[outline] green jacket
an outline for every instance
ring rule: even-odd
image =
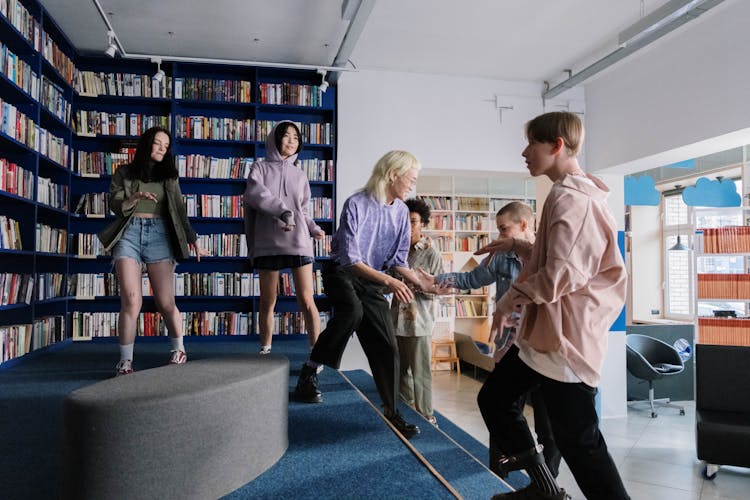
[[[117,169],[111,180],[109,204],[111,211],[117,216],[116,220],[100,231],[97,235],[107,251],[111,250],[120,239],[134,214],[135,207],[123,211],[122,205],[132,194],[139,191],[140,183],[139,179],[128,179],[126,175],[130,165],[126,165]],[[167,204],[168,216],[165,220],[165,224],[169,230],[171,245],[176,258],[185,259],[190,256],[189,245],[196,242],[197,235],[189,223],[178,179],[168,179],[163,182]]]

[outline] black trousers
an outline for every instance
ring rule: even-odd
[[[562,456],[559,449],[556,444],[553,433],[542,391],[540,387],[535,387],[528,393],[520,397],[516,404],[518,404],[520,412],[523,413],[525,404],[529,404],[533,407],[534,423],[534,427],[538,442],[543,446],[543,455],[548,468],[554,477],[558,476]],[[499,450],[495,444],[495,440],[491,438],[489,449],[489,461],[490,469],[500,475],[501,471],[496,466],[503,453]]]
[[[557,444],[581,490],[588,500],[606,500],[629,499],[624,486],[598,427],[598,419],[595,409],[595,397],[597,389],[582,383],[564,383],[547,378],[528,367],[518,356],[518,348],[513,346],[497,365],[484,384],[478,395],[478,403],[483,418],[496,447],[505,455],[513,456],[533,448],[535,444],[533,437],[523,415],[523,405],[518,403],[531,388],[539,387],[547,409],[552,430]]]
[[[312,361],[338,369],[346,346],[355,329],[369,363],[375,383],[386,410],[395,412],[399,381],[399,355],[389,305],[383,294],[383,288],[372,282],[356,277],[334,262],[330,262],[323,265],[322,274],[324,288],[333,308],[333,315],[326,327],[317,340],[310,357]]]

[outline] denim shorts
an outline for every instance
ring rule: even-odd
[[[165,261],[175,262],[166,226],[162,218],[147,218],[133,217],[124,232],[121,238],[114,247],[112,252],[113,262],[121,258],[131,258],[142,264],[150,264]]]
[[[253,259],[253,266],[255,269],[266,270],[279,270],[289,268],[296,268],[313,263],[313,258],[308,256],[288,255],[276,255],[274,256],[261,256]]]

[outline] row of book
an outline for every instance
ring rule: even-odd
[[[228,335],[232,336],[257,334],[258,316],[256,312],[254,320],[251,313],[225,311],[221,312],[203,311],[199,312],[180,312],[183,335],[190,336],[213,336]],[[83,312],[77,311],[72,313],[71,337],[75,340],[84,340],[100,337],[116,337],[119,318],[119,312]],[[280,312],[274,314],[274,335],[307,334],[302,312]],[[168,332],[161,314],[157,312],[146,312],[139,315],[137,326],[137,336],[166,336]],[[330,319],[330,313],[320,312],[321,331]]]
[[[174,273],[174,292],[176,296],[231,296],[238,297],[256,295],[259,288],[258,277],[248,273]],[[70,276],[69,283],[69,294],[79,299],[88,299],[96,297],[119,295],[119,285],[115,273],[78,273]],[[153,292],[147,275],[142,275],[141,290],[143,296],[152,296]]]
[[[452,210],[461,211],[468,211],[489,212],[493,215],[504,206],[512,202],[521,201],[527,204],[535,211],[536,201],[532,199],[498,198],[463,196],[457,196],[421,195],[417,197],[423,200],[433,210],[439,210],[448,211]]]
[[[98,177],[106,175],[111,176],[121,166],[132,162],[135,154],[135,148],[120,148],[119,152],[102,152],[77,151],[75,156],[74,171],[80,175],[86,177]]]
[[[109,206],[109,193],[86,193],[80,196],[73,213],[88,216],[90,217],[95,216],[103,217],[110,213]]]
[[[64,142],[63,138],[57,136],[40,126],[13,105],[0,99],[0,132],[23,144],[65,167],[69,167],[70,147]]]
[[[296,291],[294,282],[292,272],[287,270],[288,271],[280,271],[279,273],[278,296],[296,296]],[[313,269],[312,273],[313,295],[320,295],[324,293],[323,289],[322,272],[318,269]],[[260,294],[259,284],[257,290]]]
[[[24,303],[30,305],[33,293],[34,280],[32,274],[4,273],[0,273],[0,306],[19,304]]]
[[[198,243],[213,256],[228,257],[248,257],[248,252],[247,243],[245,234],[230,234],[222,233],[220,234],[208,234],[198,235]]]
[[[107,135],[132,136],[137,137],[151,127],[159,126],[170,129],[170,116],[149,115],[134,113],[115,113],[81,110],[76,110],[73,127],[76,134],[84,136]]]
[[[332,123],[309,123],[295,122],[302,136],[302,142],[312,144],[321,144],[330,145],[334,143],[334,132]],[[265,141],[267,136],[279,121],[277,120],[256,120],[256,140],[261,141]]]
[[[699,237],[702,233],[703,247],[704,253],[750,253],[750,226],[726,226],[719,228],[706,228],[698,229]]]
[[[153,79],[150,75],[127,73],[109,73],[89,71],[79,71],[74,86],[77,92],[82,95],[95,96],[104,95],[108,96],[158,98],[167,98],[171,97],[172,77],[166,77],[160,81]]]
[[[230,141],[245,141],[250,142],[255,140],[255,120],[248,118],[243,119],[227,117],[193,116],[176,115],[175,120],[175,137],[179,138],[192,139]]]
[[[218,234],[206,234],[198,235],[198,243],[213,256],[222,257],[248,257],[248,252],[245,234],[234,234],[220,233]],[[91,258],[110,254],[105,252],[101,243],[95,234],[78,233],[76,238],[74,251],[79,258]],[[326,257],[330,255],[330,248],[332,239],[332,235],[327,235],[321,240],[314,240],[314,256],[319,257]]]
[[[452,236],[438,235],[431,235],[432,244],[438,251],[443,252],[450,252],[454,251],[454,242]]]
[[[30,65],[11,50],[5,45],[0,42],[0,71],[10,80],[35,100],[39,101],[40,82],[39,75],[35,72]]]
[[[473,231],[486,231],[490,230],[490,223],[488,217],[476,214],[469,214],[465,215],[456,215],[455,220],[455,227],[456,231],[466,230]]]
[[[245,179],[249,176],[250,169],[254,161],[253,157],[238,157],[220,158],[197,154],[189,155],[177,155],[175,159],[178,170],[179,176],[185,178],[235,179]]]
[[[453,229],[453,220],[452,215],[448,214],[443,214],[439,215],[431,215],[430,220],[428,224],[427,229],[431,230],[442,231],[449,231]]]
[[[440,196],[432,196],[420,195],[416,198],[423,200],[432,210],[440,210],[447,211],[452,209],[452,199],[448,197]]]
[[[305,323],[304,316],[301,312],[275,312],[273,315],[273,335],[280,335],[309,334]],[[325,329],[330,318],[330,313],[326,312],[319,312],[320,322],[320,332]],[[259,313],[255,311],[254,315],[256,328],[254,333],[259,333],[257,325],[259,325]]]
[[[486,317],[488,314],[488,305],[486,301],[482,300],[466,300],[465,298],[461,298],[457,296],[455,302],[455,310],[457,318],[474,317]]]
[[[0,215],[0,249],[9,250],[23,250],[23,246],[20,231],[20,225],[18,221],[9,217],[4,215]]]
[[[39,202],[49,206],[63,210],[68,210],[68,196],[69,186],[64,184],[58,184],[47,178],[42,177],[38,177],[37,184],[37,189],[36,200]]]
[[[319,86],[305,85],[284,82],[286,83],[259,83],[259,99],[262,104],[276,104],[319,107],[323,106],[323,92]]]
[[[242,196],[210,195],[188,194],[184,194],[183,197],[185,204],[188,217],[240,218],[243,216],[242,207]]]
[[[472,235],[470,236],[457,236],[455,240],[455,251],[474,252],[478,250],[489,243],[491,239],[486,235]]]
[[[260,286],[259,275],[251,273],[213,272],[215,273],[175,273],[174,280],[174,291],[176,296],[214,296],[243,297],[258,296],[260,292]],[[115,273],[77,273],[70,276],[68,294],[79,299],[89,299],[94,297],[111,296],[119,296],[119,285]],[[295,296],[295,291],[294,283],[291,271],[280,271],[278,294],[282,296]],[[314,294],[323,294],[322,274],[320,270],[312,269],[312,278]],[[141,279],[141,292],[143,296],[152,296],[153,292],[148,276],[144,274]]]
[[[0,363],[16,358],[34,350],[59,342],[66,339],[66,324],[64,316],[53,316],[36,319],[32,324],[25,324],[5,326],[0,326]]]
[[[311,197],[308,212],[311,217],[315,219],[332,219],[334,210],[332,198],[322,197]]]
[[[42,223],[36,223],[35,242],[35,250],[38,252],[57,253],[62,254],[67,253],[68,247],[68,233],[66,229],[52,227]]]
[[[36,278],[35,299],[41,301],[64,296],[65,292],[65,275],[60,273],[37,273]]]
[[[698,298],[704,299],[708,298],[741,300],[750,299],[750,274],[729,274],[699,273],[697,276],[697,288]]]
[[[72,105],[65,97],[62,89],[47,78],[43,76],[42,83],[41,104],[51,113],[57,117],[61,121],[66,124],[70,123]]]
[[[174,93],[175,99],[197,100],[227,102],[248,103],[252,103],[251,89],[252,91],[252,82],[243,80],[213,79],[186,77],[184,78],[174,78]]]
[[[33,199],[34,177],[33,173],[4,158],[0,158],[0,191],[2,191],[29,199]]]
[[[720,345],[743,346],[750,347],[750,318],[714,318],[698,317],[698,324],[699,328],[698,335],[698,343],[705,344]]]
[[[105,251],[103,246],[96,234],[78,233],[75,242],[75,246],[74,250],[79,258],[94,258],[98,256],[109,255],[110,252]]]

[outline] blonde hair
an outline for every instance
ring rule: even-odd
[[[525,132],[527,139],[545,143],[553,143],[557,141],[557,138],[562,138],[566,147],[567,154],[572,157],[577,156],[580,151],[584,138],[585,133],[583,125],[579,117],[574,113],[563,111],[551,112],[540,115],[528,122],[525,127]]]
[[[378,160],[373,169],[370,177],[363,189],[363,191],[383,203],[387,201],[386,186],[392,180],[392,176],[401,177],[405,175],[411,170],[421,170],[421,165],[415,156],[407,151],[399,150],[394,150],[388,152]]]

